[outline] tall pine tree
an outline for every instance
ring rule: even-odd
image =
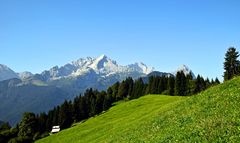
[[[224,79],[225,81],[230,79],[237,75],[239,75],[240,71],[239,72],[239,67],[240,63],[238,59],[237,59],[239,56],[239,54],[234,47],[230,47],[226,53],[225,55],[224,70],[225,70],[224,73]]]
[[[175,79],[175,78],[171,76],[168,78],[168,91],[169,95],[174,95]]]
[[[187,82],[186,77],[183,71],[179,72],[177,72],[175,83],[175,94],[179,96],[186,96],[187,94]]]

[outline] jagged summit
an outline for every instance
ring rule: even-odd
[[[117,63],[109,58],[105,55],[103,55],[99,56],[100,57],[94,59],[94,62],[88,67],[90,67],[95,70],[97,71],[100,70],[105,70],[103,69],[108,70],[113,70],[118,67]]]
[[[0,65],[0,81],[14,78],[18,78],[20,77],[16,74],[18,73],[16,73],[11,69],[5,65],[1,64]]]
[[[53,80],[61,78],[72,77],[80,76],[90,72],[94,72],[98,75],[102,77],[106,77],[112,75],[118,74],[127,76],[131,75],[134,77],[139,77],[140,75],[144,75],[149,73],[153,71],[153,68],[150,68],[146,66],[146,65],[142,63],[138,63],[132,64],[126,66],[118,65],[116,61],[112,60],[105,55],[104,54],[96,58],[89,57],[85,58],[81,58],[77,60],[60,67],[56,66],[47,71],[42,72],[41,75],[45,77],[45,79],[49,80]]]
[[[27,79],[31,77],[32,76],[34,75],[30,72],[26,71],[23,72],[19,73],[18,74],[19,78],[22,79]]]

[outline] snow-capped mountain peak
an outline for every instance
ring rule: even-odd
[[[106,55],[102,55],[97,58],[95,58],[94,62],[88,67],[90,67],[95,70],[97,70],[97,71],[105,68],[106,67],[111,68],[117,66],[111,61],[113,60],[110,60]]]
[[[190,74],[194,77],[192,78],[195,78],[195,76],[191,69],[187,66],[183,64],[184,65],[179,66],[179,68],[174,72],[172,73],[175,75],[178,73],[176,72],[184,71],[182,72],[186,75]]]
[[[152,72],[153,70],[154,72],[154,68],[152,67],[150,68],[143,63],[141,62],[137,64],[139,65],[138,66],[142,69],[143,73],[148,74]]]

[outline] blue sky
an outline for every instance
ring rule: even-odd
[[[0,63],[8,65],[9,67],[18,72],[27,70],[36,73],[56,65],[62,65],[76,59],[89,56],[94,57],[104,54],[124,65],[140,61],[161,71],[172,71],[182,64],[188,65],[194,72],[210,78],[221,77],[223,72],[223,67],[224,55],[228,47],[233,46],[240,50],[239,42],[240,42],[240,0],[125,0],[37,0],[0,0]]]

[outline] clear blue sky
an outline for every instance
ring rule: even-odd
[[[55,65],[62,65],[78,58],[89,56],[95,57],[104,54],[124,65],[135,62],[141,61],[161,71],[172,71],[182,64],[186,64],[195,72],[207,77],[213,78],[217,77],[222,78],[224,55],[228,47],[233,46],[240,50],[240,0],[83,0],[0,0],[0,63],[5,64],[17,72],[23,71],[40,72]]]

